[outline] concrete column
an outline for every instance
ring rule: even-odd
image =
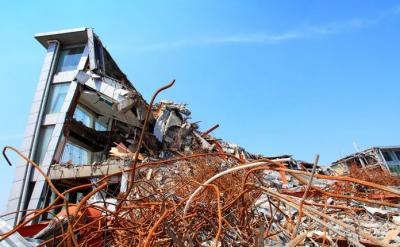
[[[49,43],[42,68],[38,84],[34,96],[26,130],[24,136],[21,150],[24,155],[31,159],[33,158],[34,148],[38,136],[47,95],[51,81],[53,71],[56,61],[59,48],[59,44],[56,40]],[[23,210],[24,202],[28,189],[31,168],[25,161],[21,161],[16,168],[14,179],[7,206],[7,213],[15,212],[19,210]],[[22,215],[17,213],[3,218],[11,225],[15,225],[18,219]]]

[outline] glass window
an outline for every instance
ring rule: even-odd
[[[50,125],[52,126],[44,126],[40,128],[38,140],[35,153],[34,158],[35,163],[40,164],[42,163],[49,144],[51,139],[52,133],[54,129],[54,125]]]
[[[105,159],[104,155],[103,157],[103,152],[93,152],[93,158],[92,162],[99,162]]]
[[[106,126],[108,126],[107,122],[108,120],[106,117],[102,116],[96,118],[96,114],[93,113],[89,111],[82,107],[83,106],[78,105],[75,110],[73,117],[76,121],[80,121],[81,122],[86,126],[90,128],[93,128],[98,131],[107,131],[108,127]]]
[[[400,174],[400,166],[398,165],[392,166],[390,165],[388,166],[391,173],[395,173]]]
[[[400,151],[395,151],[395,154],[398,160],[400,161]]]
[[[92,114],[91,114],[86,110],[79,106],[77,106],[74,113],[73,117],[76,121],[80,121],[81,122],[86,126],[92,128],[93,126],[93,118],[94,118]]]
[[[52,84],[50,90],[48,98],[45,112],[46,114],[60,112],[69,88],[69,83],[63,83],[61,84]]]
[[[76,69],[79,63],[84,47],[74,47],[76,48],[65,49],[60,52],[59,60],[58,63],[57,72],[69,71],[74,70]]]
[[[393,161],[393,159],[390,154],[389,152],[383,151],[382,153],[384,157],[385,160],[388,161]]]
[[[74,164],[80,164],[82,165],[89,164],[90,160],[90,151],[87,150],[75,144],[68,142],[65,145],[62,156],[60,162],[60,163],[64,163],[71,162]]]
[[[98,120],[96,120],[95,123],[95,130],[100,131],[106,131],[107,129],[107,124]]]

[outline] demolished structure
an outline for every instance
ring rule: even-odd
[[[336,161],[332,163],[331,168],[339,174],[344,175],[348,175],[349,171],[352,166],[356,166],[357,168],[371,172],[386,172],[394,176],[400,176],[400,146],[384,146],[380,147],[373,147],[360,152],[355,153],[347,156]]]
[[[323,167],[318,166],[318,156],[313,163],[295,160],[289,155],[270,157],[250,153],[239,146],[214,137],[210,134],[218,125],[202,132],[196,123],[190,121],[191,112],[186,105],[167,101],[153,102],[157,95],[173,85],[174,81],[156,91],[150,102],[146,102],[114,61],[97,36],[89,27],[35,35],[36,39],[47,49],[45,60],[32,107],[21,153],[12,147],[6,147],[3,153],[8,162],[7,150],[12,149],[24,159],[18,164],[8,204],[8,213],[2,217],[10,225],[0,221],[0,243],[22,243],[26,246],[294,246],[395,246],[400,244],[400,217],[399,206],[400,192],[396,186],[386,186],[350,177],[329,175]]]
[[[37,89],[33,100],[32,107],[23,141],[22,153],[37,163],[46,174],[50,174],[56,186],[62,191],[66,190],[80,183],[85,183],[91,178],[96,176],[89,173],[70,175],[55,175],[61,166],[94,164],[105,159],[111,146],[116,142],[134,137],[143,125],[144,116],[147,104],[119,68],[92,29],[88,28],[80,28],[71,30],[37,34],[35,37],[47,50]],[[31,208],[44,208],[54,196],[42,177],[24,161],[17,166],[7,208],[8,212],[21,211],[15,215],[10,215],[7,221],[14,224],[26,214],[22,211]],[[69,195],[71,203],[76,202],[85,191],[78,191]],[[73,176],[74,182],[70,180]]]

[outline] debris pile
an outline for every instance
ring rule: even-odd
[[[132,140],[128,138],[115,144],[107,161],[122,161],[129,165],[123,170],[102,177],[89,183],[80,185],[63,192],[58,191],[47,174],[42,173],[50,187],[57,197],[45,208],[27,213],[21,223],[11,230],[2,231],[1,241],[21,235],[35,239],[36,243],[28,242],[27,246],[258,246],[400,246],[400,187],[383,185],[345,176],[332,175],[318,165],[318,155],[313,163],[296,163],[289,157],[268,157],[252,154],[237,146],[212,137],[210,134],[218,125],[202,133],[197,124],[189,122],[190,112],[185,105],[162,101],[155,105],[149,104],[141,134]],[[54,210],[61,208],[61,212],[53,215],[53,219],[32,236],[25,233],[28,226],[44,214],[53,214]],[[90,192],[83,196],[78,204],[69,204],[67,194],[83,188],[91,188]],[[109,182],[113,177],[121,177],[121,189],[117,195],[106,193]],[[40,167],[13,148],[7,146],[3,153],[8,149],[14,150],[27,160],[34,168],[40,171]]]

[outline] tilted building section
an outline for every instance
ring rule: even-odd
[[[110,171],[100,169],[96,172],[82,173],[77,172],[72,175],[60,173],[60,163],[64,167],[70,165],[88,165],[105,160],[113,143],[132,137],[131,145],[134,146],[138,132],[142,127],[147,104],[115,62],[91,28],[79,28],[54,32],[36,34],[35,38],[47,49],[40,77],[34,97],[23,141],[22,150],[23,154],[38,164],[44,172],[50,175],[58,189],[63,191],[80,183],[85,183],[91,178],[102,175]],[[23,211],[22,213],[8,215],[7,221],[12,224],[16,224],[25,214],[23,210],[29,209],[42,208],[56,197],[47,186],[43,177],[24,161],[17,166],[7,207],[8,212]],[[72,203],[78,201],[80,196],[87,191],[80,191],[69,195]]]

